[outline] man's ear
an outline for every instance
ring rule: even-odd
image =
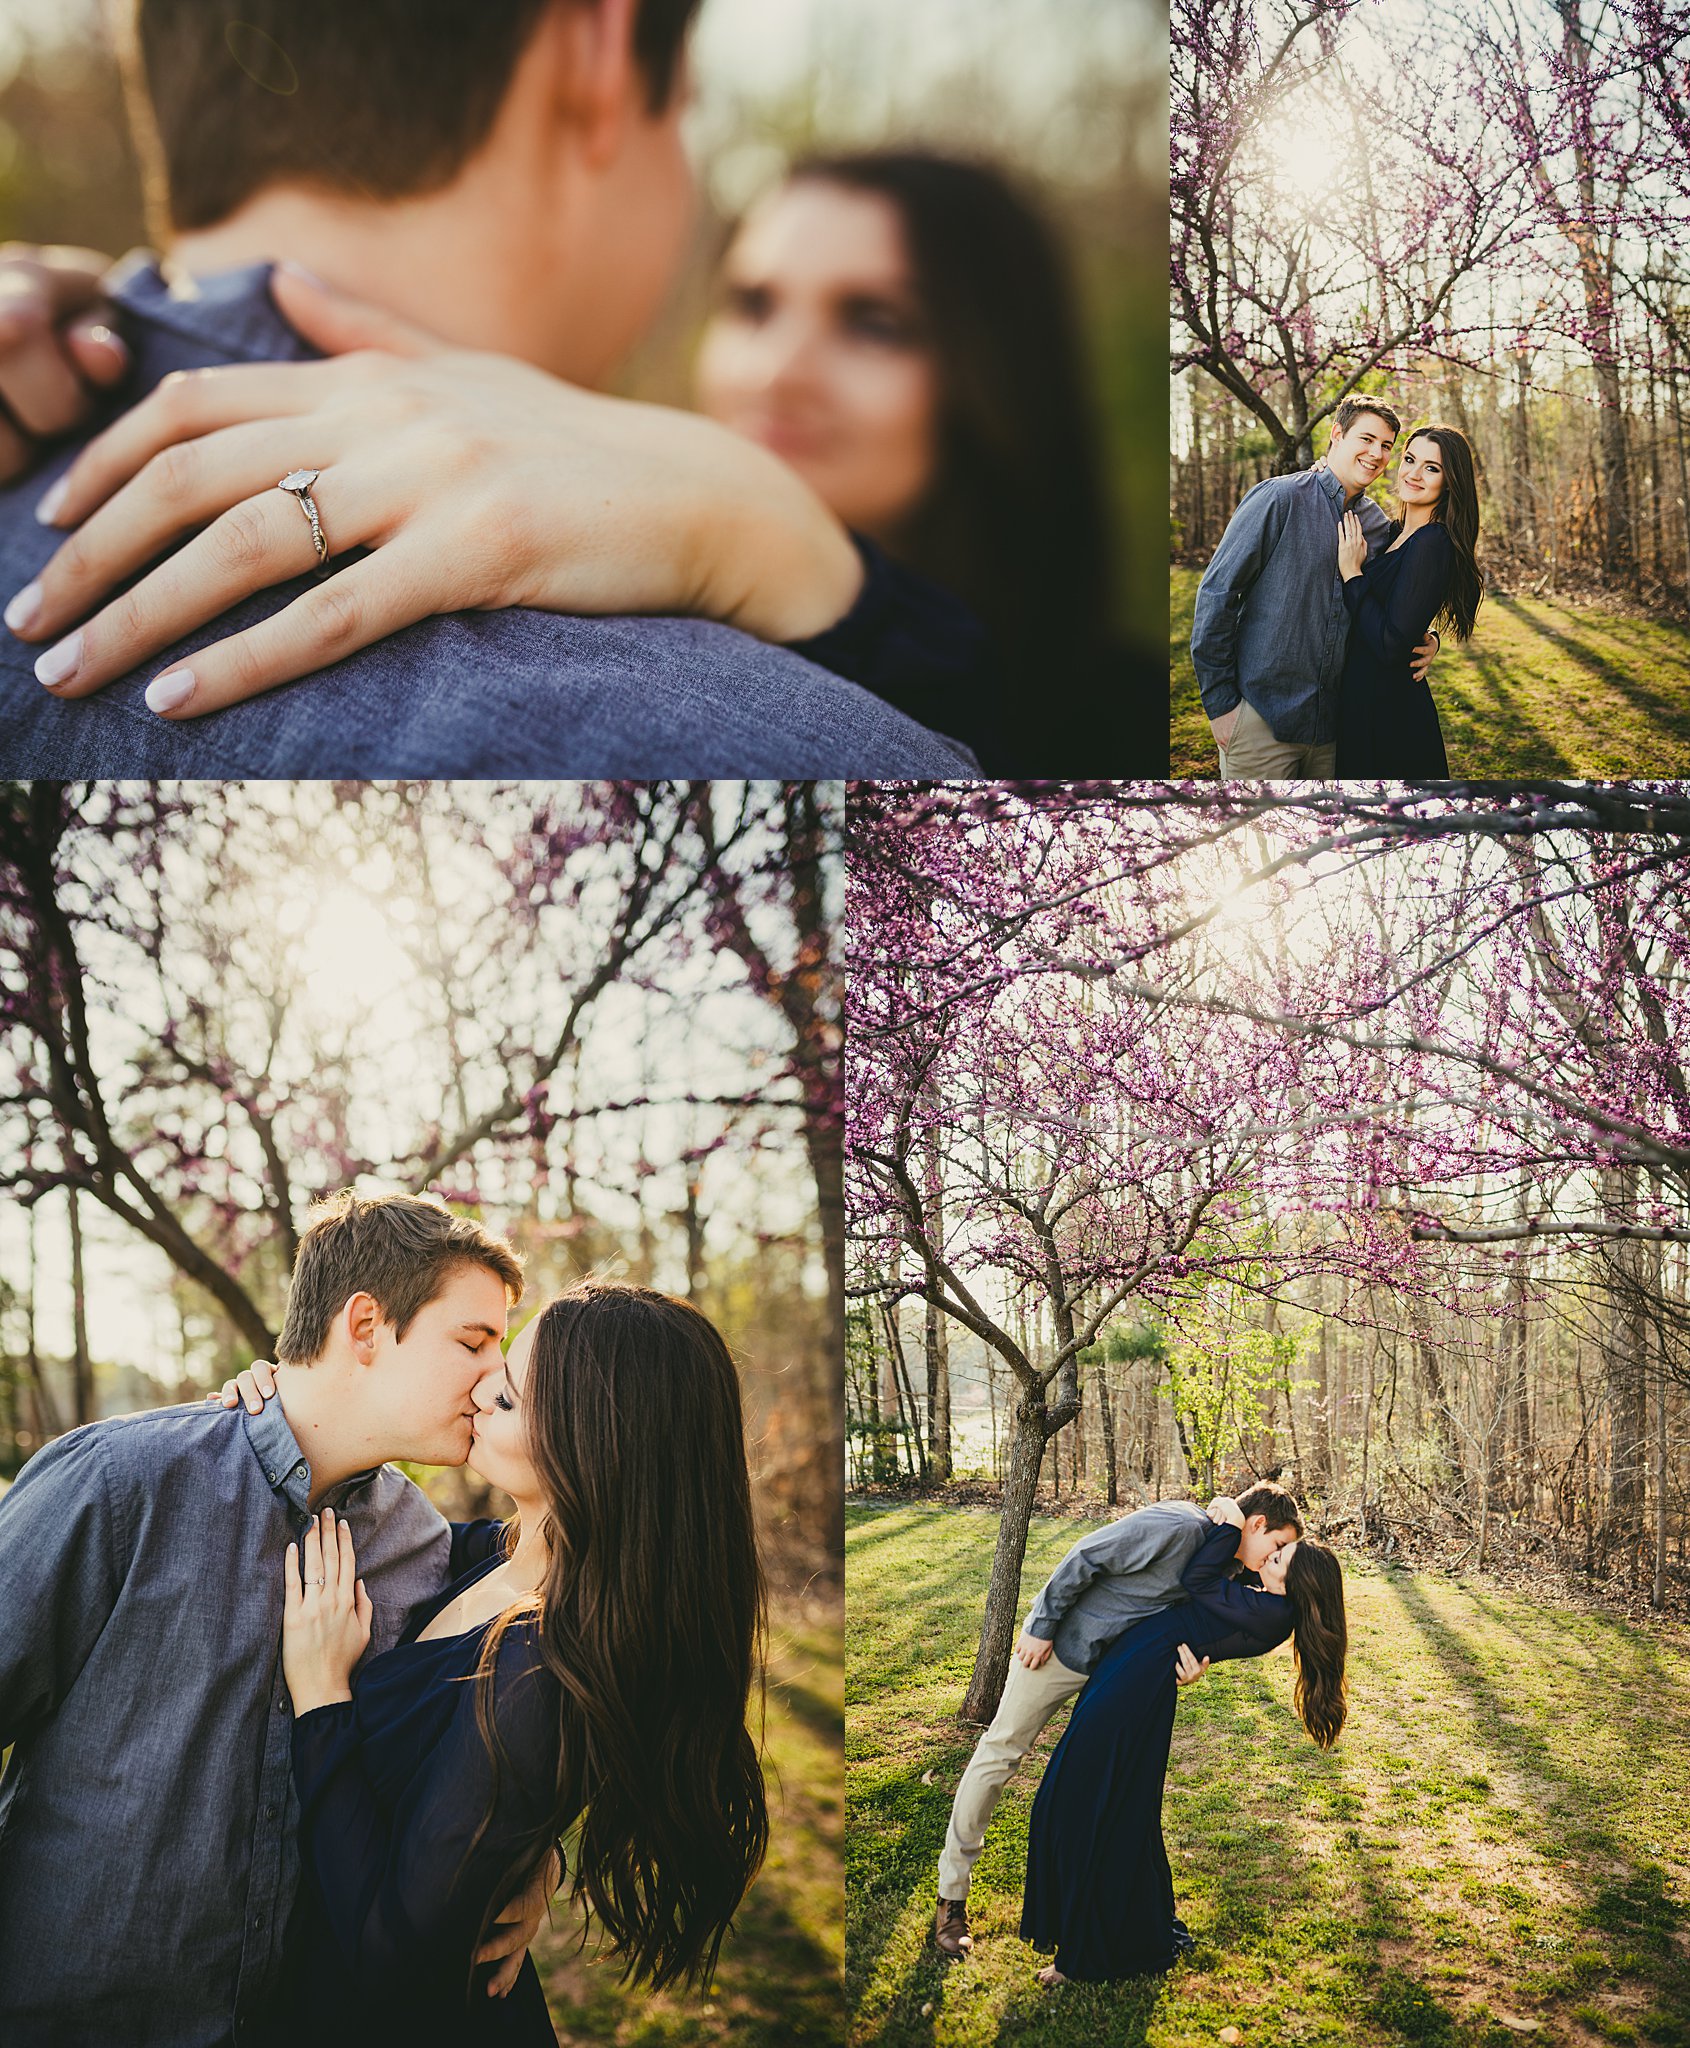
[[[639,0],[556,0],[550,25],[558,102],[574,129],[587,161],[600,168],[615,158],[631,115],[645,106],[647,86],[634,55],[633,38]]]
[[[377,1331],[383,1319],[382,1311],[372,1295],[361,1292],[349,1297],[341,1313],[345,1330],[355,1356],[361,1365],[369,1365],[373,1361]]]

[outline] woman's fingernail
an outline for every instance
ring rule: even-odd
[[[324,280],[303,265],[290,259],[283,259],[276,263],[275,268],[319,290],[326,291],[331,289]]]
[[[54,525],[68,492],[68,476],[59,479],[44,493],[35,510],[35,519],[43,525]]]
[[[177,709],[187,702],[195,689],[195,677],[190,669],[175,669],[157,677],[150,682],[145,692],[145,703],[156,713],[166,713]]]
[[[42,592],[40,581],[32,581],[17,593],[6,606],[3,616],[6,626],[15,633],[23,633],[40,613]]]
[[[50,687],[61,686],[72,678],[80,667],[83,656],[83,634],[78,630],[39,656],[33,670],[41,684]]]

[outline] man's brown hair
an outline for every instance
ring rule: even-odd
[[[131,111],[142,147],[156,137],[152,211],[180,231],[214,226],[270,184],[292,181],[382,202],[443,189],[487,139],[518,61],[551,0],[131,0]],[[667,105],[675,87],[685,40],[700,0],[640,0],[632,44],[654,111]]]
[[[402,1195],[367,1197],[346,1190],[314,1207],[296,1258],[285,1324],[277,1345],[277,1359],[288,1364],[308,1364],[323,1354],[334,1319],[354,1293],[369,1293],[401,1340],[419,1311],[438,1295],[455,1270],[478,1263],[502,1280],[511,1304],[520,1299],[524,1285],[521,1259],[509,1244],[473,1220],[456,1216],[437,1198]]]
[[[1394,439],[1401,430],[1400,418],[1394,409],[1384,402],[1366,397],[1349,397],[1340,403],[1335,416],[1337,433],[1346,435],[1355,420],[1366,414],[1374,414],[1389,425]]]
[[[1257,1514],[1265,1516],[1267,1528],[1272,1531],[1289,1526],[1300,1541],[1304,1532],[1300,1507],[1294,1497],[1269,1483],[1259,1483],[1237,1498],[1237,1505],[1246,1520]]]

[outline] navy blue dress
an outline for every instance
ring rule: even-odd
[[[1443,779],[1449,772],[1436,706],[1427,683],[1411,676],[1412,650],[1424,640],[1451,587],[1455,548],[1443,523],[1433,519],[1399,546],[1376,551],[1358,576],[1344,582],[1343,593],[1351,624],[1340,688],[1336,772],[1339,779]]]
[[[1161,1809],[1177,1694],[1175,1655],[1180,1642],[1213,1662],[1264,1654],[1289,1637],[1292,1623],[1285,1599],[1226,1578],[1240,1532],[1227,1524],[1209,1532],[1181,1576],[1189,1600],[1135,1624],[1106,1651],[1081,1694],[1045,1773],[1032,1809],[1021,1934],[1072,1980],[1105,1981],[1165,1971],[1192,1943],[1176,1913],[1172,1881],[1161,1830]]]
[[[539,1658],[532,1627],[516,1623],[502,1639],[495,1683],[495,1715],[515,1769],[500,1772],[495,1803],[492,1762],[476,1721],[474,1674],[489,1622],[453,1636],[419,1642],[418,1633],[449,1600],[500,1563],[498,1522],[454,1525],[451,1582],[439,1596],[415,1608],[399,1645],[364,1664],[354,1679],[354,1698],[298,1715],[293,1730],[293,1771],[300,1804],[301,1882],[285,1943],[286,2017],[278,2038],[394,2040],[414,2044],[522,2044],[522,2048],[554,2048],[556,2036],[531,1956],[507,1999],[489,1998],[486,1969],[470,1970],[485,1910],[501,1887],[514,1856],[542,1852],[558,1753],[559,1689]],[[491,1806],[492,1819],[472,1850],[472,1837]]]

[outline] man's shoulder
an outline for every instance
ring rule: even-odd
[[[18,1478],[39,1477],[56,1468],[67,1478],[73,1471],[118,1482],[143,1475],[153,1476],[184,1460],[201,1460],[229,1447],[237,1412],[204,1401],[110,1417],[76,1427],[51,1441],[25,1465]]]
[[[1195,1502],[1180,1500],[1165,1500],[1147,1504],[1119,1518],[1117,1524],[1131,1522],[1141,1526],[1192,1525],[1207,1522],[1206,1511]]]

